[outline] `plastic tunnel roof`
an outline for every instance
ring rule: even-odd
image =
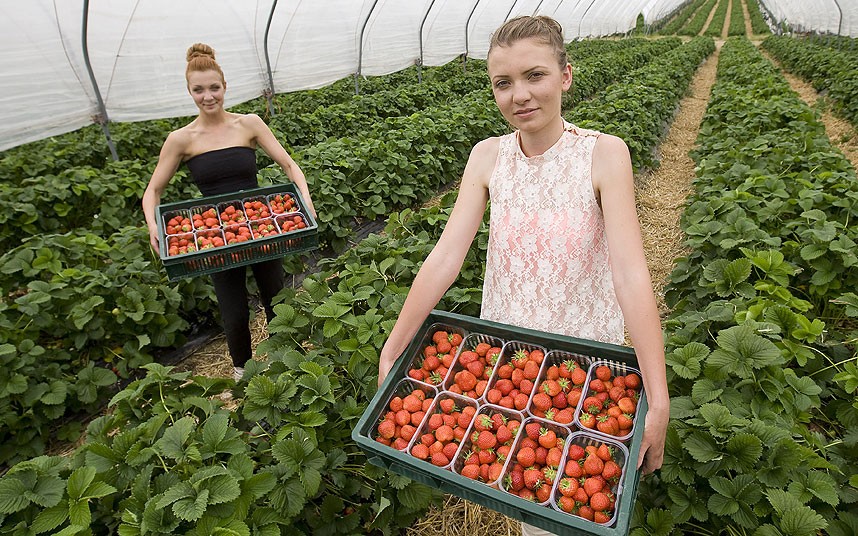
[[[858,0],[761,0],[764,6],[773,18],[772,23],[793,32],[834,34],[858,37]]]
[[[271,88],[266,59],[267,49],[275,94],[319,87],[351,75],[383,75],[415,64],[421,57],[424,65],[442,65],[464,54],[473,58],[485,58],[491,33],[506,19],[519,15],[542,14],[555,17],[564,27],[566,40],[626,33],[634,28],[640,13],[649,25],[670,14],[690,0],[302,0],[292,1],[262,0],[144,0],[30,0],[26,1],[0,0],[0,111],[5,119],[0,127],[0,150],[85,126],[105,116],[111,121],[133,121],[196,114],[196,109],[184,86],[185,50],[196,41],[212,45],[226,76],[228,107],[258,97]],[[835,0],[764,0],[774,17],[799,18],[802,24],[831,31]],[[850,22],[855,20],[856,0],[837,0],[852,3]],[[854,32],[856,24],[844,26]]]

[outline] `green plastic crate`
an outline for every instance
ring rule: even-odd
[[[218,195],[159,205],[156,209],[157,226],[159,235],[160,257],[170,282],[182,278],[203,275],[316,249],[319,243],[318,234],[318,224],[306,208],[306,204],[294,184],[290,182],[271,186],[249,189]],[[215,205],[257,197],[266,197],[277,193],[288,193],[296,198],[299,211],[308,225],[305,229],[230,245],[171,256],[167,255],[167,240],[165,232],[165,215],[206,205]]]
[[[352,432],[352,438],[364,452],[371,463],[442,491],[490,508],[507,516],[561,535],[584,535],[619,536],[628,534],[640,476],[635,466],[639,454],[647,405],[645,391],[642,396],[639,408],[640,426],[636,425],[632,436],[624,443],[628,450],[628,464],[622,480],[623,491],[615,508],[614,522],[608,527],[534,503],[418,459],[405,452],[381,444],[372,439],[374,429],[385,410],[385,404],[411,364],[413,356],[420,352],[425,332],[434,324],[460,327],[468,333],[478,333],[498,337],[507,341],[523,341],[543,346],[550,350],[560,350],[585,355],[595,360],[607,360],[637,367],[637,358],[632,348],[542,332],[433,309],[403,355],[397,361]],[[573,432],[580,430],[569,424]]]

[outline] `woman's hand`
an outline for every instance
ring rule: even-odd
[[[149,229],[149,236],[150,244],[154,251],[158,254],[160,253],[159,240],[159,235],[157,229],[150,226]]]
[[[646,415],[644,432],[639,455],[637,462],[637,467],[641,470],[642,474],[648,474],[660,468],[663,462],[666,432],[669,421],[669,406],[662,408],[649,408]]]
[[[385,344],[381,351],[379,364],[378,385],[380,388],[386,377],[398,358],[398,354],[390,349],[389,340]]]

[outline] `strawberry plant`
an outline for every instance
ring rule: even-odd
[[[849,338],[850,297],[841,290],[856,285],[853,253],[841,246],[856,241],[854,231],[848,224],[855,216],[858,181],[843,157],[831,147],[818,120],[775,69],[746,39],[730,39],[722,49],[716,81],[694,155],[698,165],[694,191],[682,219],[690,254],[678,261],[666,295],[674,309],[666,324],[666,356],[672,420],[667,437],[664,463],[659,480],[642,481],[635,535],[691,531],[702,524],[712,533],[799,534],[851,534],[855,527],[853,506],[858,500],[855,473],[858,463],[848,431],[858,423],[851,363],[856,359],[855,340]]]
[[[769,52],[788,70],[809,81],[817,91],[827,91],[827,96],[835,102],[835,110],[854,125],[858,127],[858,59],[855,54],[845,50],[838,50],[807,40],[784,36],[770,36],[763,43],[764,48]]]

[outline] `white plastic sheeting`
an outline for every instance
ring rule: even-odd
[[[288,0],[90,0],[87,11],[85,0],[0,0],[0,111],[4,120],[0,126],[0,150],[84,126],[99,116],[98,98],[85,65],[84,39],[87,45],[93,74],[110,121],[133,121],[193,114],[197,111],[184,86],[185,50],[194,42],[206,42],[214,48],[227,80],[227,106],[258,97],[270,88],[266,58],[266,38],[275,93],[320,87],[352,74],[382,75],[416,64],[421,54],[421,23],[423,64],[439,66],[466,53],[471,58],[485,58],[491,34],[505,19],[520,15],[543,14],[555,17],[563,25],[567,40],[624,33],[634,28],[640,13],[650,25],[688,0]],[[825,4],[825,8],[808,10],[819,17],[833,0],[766,0],[771,5]],[[85,37],[82,31],[83,14],[88,13],[88,30]],[[786,11],[784,16],[798,16],[795,11]]]
[[[858,37],[858,0],[761,0],[773,19],[770,23],[791,32],[810,33],[826,33]]]

